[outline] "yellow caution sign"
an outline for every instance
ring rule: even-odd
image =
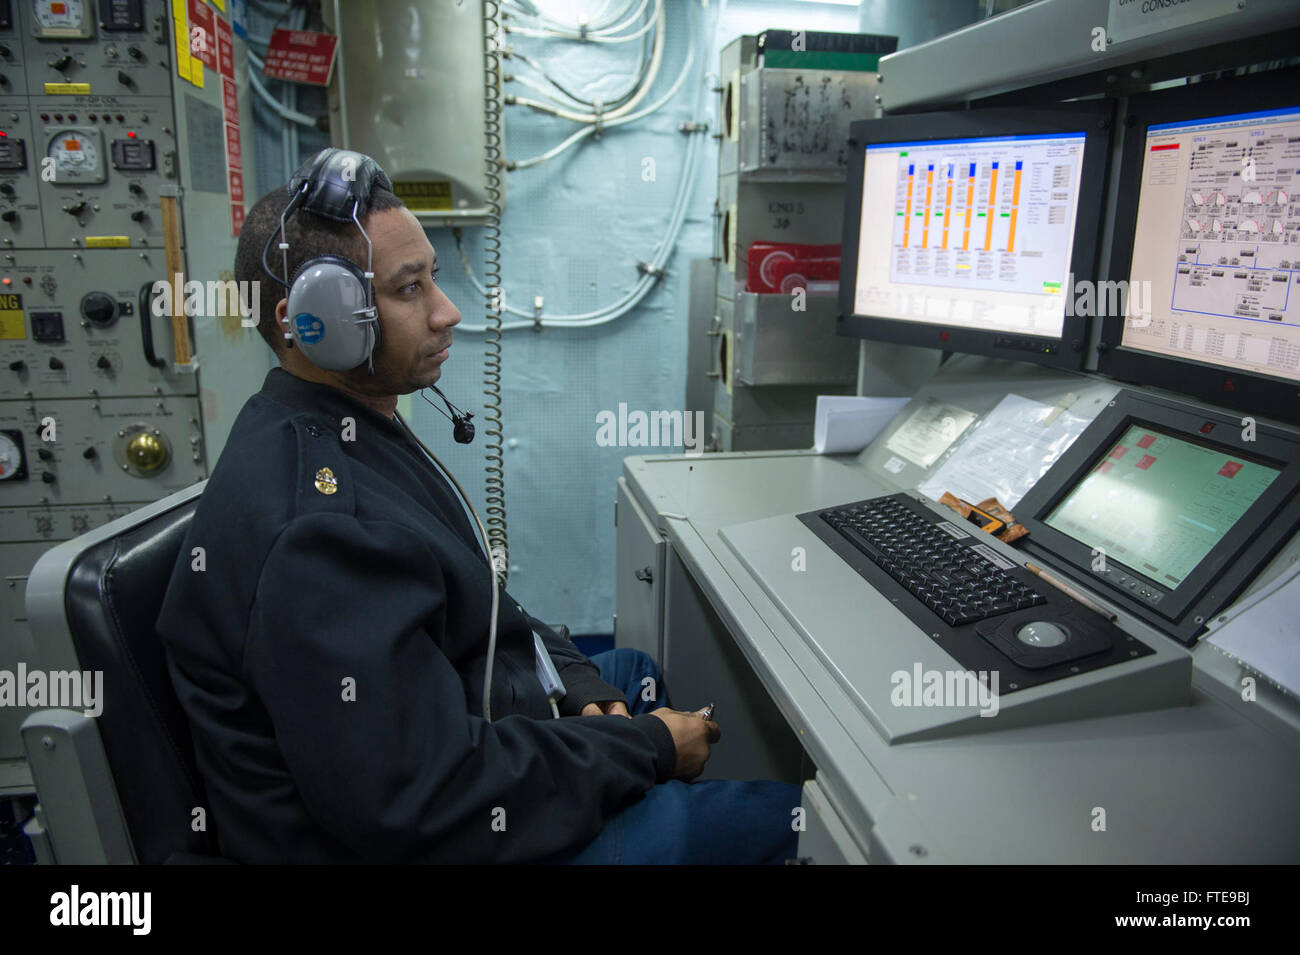
[[[22,296],[18,294],[7,293],[0,295],[0,340],[21,340],[27,338],[22,305]]]

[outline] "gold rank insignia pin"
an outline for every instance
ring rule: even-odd
[[[338,489],[338,481],[333,472],[329,467],[322,467],[316,472],[315,479],[315,487],[320,493],[329,495],[335,493]]]

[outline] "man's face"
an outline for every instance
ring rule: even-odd
[[[406,394],[437,383],[452,340],[452,327],[461,321],[461,313],[434,282],[432,273],[437,265],[436,254],[417,218],[407,209],[399,208],[371,214],[364,223],[373,245],[374,286],[382,335],[374,356],[374,375],[364,365],[346,374],[352,386],[369,394]],[[356,263],[365,268],[364,256]]]

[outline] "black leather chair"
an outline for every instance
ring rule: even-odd
[[[40,804],[26,828],[41,861],[65,864],[223,862],[196,765],[189,725],[171,684],[162,643],[153,630],[169,579],[206,480],[45,552],[29,574],[25,603],[42,670],[102,671],[104,707],[97,717],[66,709],[40,710],[25,719],[20,732]],[[195,828],[196,810],[202,810],[203,826]]]
[[[26,606],[42,669],[103,671],[102,712],[94,717],[72,710],[38,710],[22,723],[22,737],[40,802],[33,826],[28,826],[41,860],[62,863],[157,863],[218,860],[215,833],[196,766],[188,723],[170,683],[163,647],[153,628],[185,533],[205,483],[201,482],[50,550],[38,561],[27,581]]]

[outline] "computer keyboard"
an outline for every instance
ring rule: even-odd
[[[1045,598],[1030,585],[1009,574],[961,542],[936,519],[923,517],[895,498],[883,497],[823,511],[819,516],[843,538],[905,588],[950,626],[958,626],[1046,603]]]

